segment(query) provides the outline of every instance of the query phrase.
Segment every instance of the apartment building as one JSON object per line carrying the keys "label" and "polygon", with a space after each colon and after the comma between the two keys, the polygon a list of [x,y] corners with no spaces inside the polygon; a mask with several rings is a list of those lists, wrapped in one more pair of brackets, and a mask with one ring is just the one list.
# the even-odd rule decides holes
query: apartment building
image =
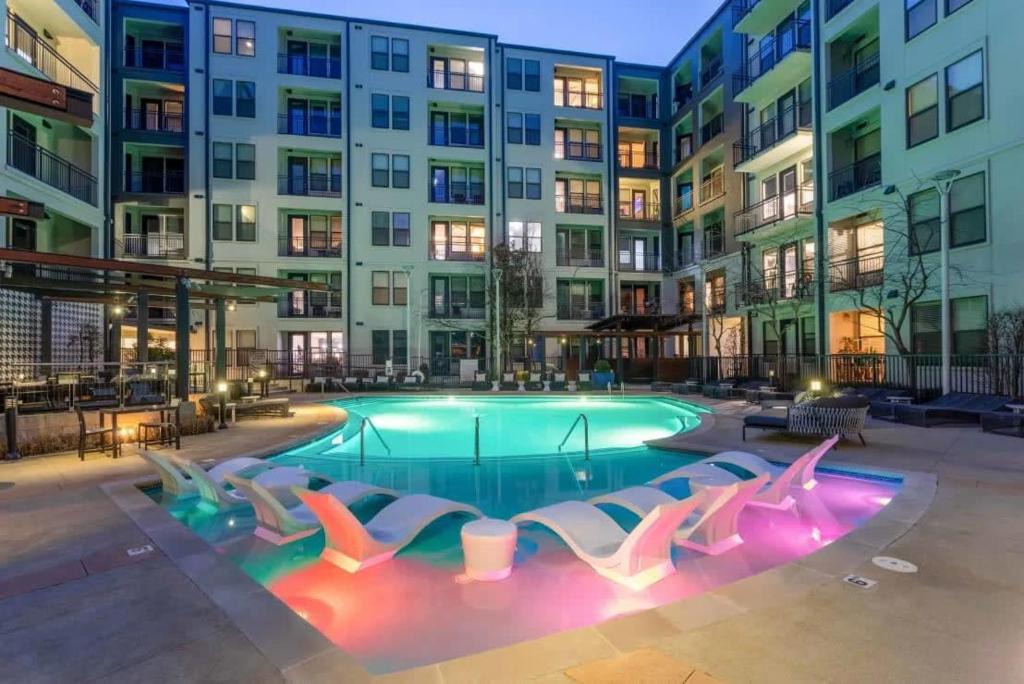
{"label": "apartment building", "polygon": [[[0,67],[12,75],[6,82],[36,93],[48,83],[68,90],[53,96],[67,104],[65,114],[79,109],[81,116],[63,117],[54,107],[0,107],[0,126],[6,151],[0,181],[0,198],[32,202],[38,211],[0,216],[4,246],[82,256],[100,256],[104,251],[107,179],[103,171],[106,146],[106,106],[102,94],[106,84],[104,52],[105,18],[93,0],[6,0],[3,4],[5,15],[5,48],[0,53]],[[75,302],[54,303],[14,289],[0,289],[2,364],[8,369],[28,362],[99,359],[103,352],[103,307]],[[8,266],[3,276],[12,281],[33,278],[34,271],[22,266]],[[20,76],[27,77],[33,82],[12,81]],[[45,320],[47,333],[39,333]]]}

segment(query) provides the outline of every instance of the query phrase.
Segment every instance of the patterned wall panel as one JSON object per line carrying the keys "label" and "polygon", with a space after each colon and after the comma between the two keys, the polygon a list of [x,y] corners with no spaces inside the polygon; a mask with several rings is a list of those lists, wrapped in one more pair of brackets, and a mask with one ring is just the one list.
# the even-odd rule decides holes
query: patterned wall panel
{"label": "patterned wall panel", "polygon": [[[31,294],[12,290],[0,289],[0,375],[0,379],[15,379],[23,372],[27,377],[37,374],[27,366],[41,360],[41,306],[39,300]],[[54,362],[73,365],[104,360],[104,334],[103,309],[101,305],[72,302],[55,302],[53,306],[53,340],[52,358]]]}
{"label": "patterned wall panel", "polygon": [[16,379],[20,373],[31,374],[25,364],[39,362],[40,338],[39,330],[40,306],[38,299],[30,294],[18,291],[0,289],[0,367],[0,379]]}
{"label": "patterned wall panel", "polygon": [[83,364],[91,362],[102,362],[104,357],[104,325],[102,305],[73,302],[55,302],[53,306],[53,345],[52,358],[55,363],[76,364]]}

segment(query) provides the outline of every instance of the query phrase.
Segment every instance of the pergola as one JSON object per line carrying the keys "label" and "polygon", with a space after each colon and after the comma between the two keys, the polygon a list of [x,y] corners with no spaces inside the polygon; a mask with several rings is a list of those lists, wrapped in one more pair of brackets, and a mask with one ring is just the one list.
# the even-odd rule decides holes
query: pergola
{"label": "pergola", "polygon": [[[278,295],[296,290],[328,291],[327,284],[175,266],[4,248],[0,248],[0,286],[34,293],[41,298],[43,349],[49,350],[52,331],[52,301],[98,302],[109,306],[123,306],[134,300],[137,310],[137,346],[140,362],[147,362],[148,310],[150,297],[171,299],[175,302],[176,391],[179,397],[187,397],[189,388],[190,334],[190,308],[213,308],[215,312],[215,373],[217,380],[226,378],[226,305],[228,300],[244,299],[273,302]],[[15,267],[26,264],[32,265],[31,269]]]}
{"label": "pergola", "polygon": [[[660,339],[670,335],[672,330],[680,326],[693,321],[697,315],[693,313],[680,313],[676,314],[615,314],[590,324],[586,329],[601,336],[613,336],[616,341],[614,353],[617,365],[616,373],[622,377],[622,357],[618,341],[624,337],[654,337]],[[654,358],[657,359],[660,353],[660,344],[654,344]]]}

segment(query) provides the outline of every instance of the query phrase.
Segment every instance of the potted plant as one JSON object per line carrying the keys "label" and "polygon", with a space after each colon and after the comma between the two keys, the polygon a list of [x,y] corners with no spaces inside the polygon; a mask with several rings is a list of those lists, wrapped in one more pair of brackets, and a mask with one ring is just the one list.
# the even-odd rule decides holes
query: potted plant
{"label": "potted plant", "polygon": [[609,361],[605,359],[600,359],[595,363],[592,375],[592,383],[595,388],[606,389],[610,385],[614,383],[615,375],[611,365]]}
{"label": "potted plant", "polygon": [[497,372],[493,370],[489,370],[487,376],[491,383],[491,391],[496,392],[500,391],[500,385]]}
{"label": "potted plant", "polygon": [[525,391],[525,387],[526,383],[529,378],[529,374],[526,370],[521,370],[516,372],[516,379],[518,387],[517,390],[521,392]]}

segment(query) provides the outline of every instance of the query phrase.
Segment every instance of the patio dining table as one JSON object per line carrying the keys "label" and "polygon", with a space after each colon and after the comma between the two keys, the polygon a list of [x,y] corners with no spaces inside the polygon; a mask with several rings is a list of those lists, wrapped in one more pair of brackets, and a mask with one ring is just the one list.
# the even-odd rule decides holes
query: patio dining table
{"label": "patio dining table", "polygon": [[156,404],[154,405],[139,405],[103,408],[99,410],[100,428],[105,427],[105,416],[111,416],[111,426],[114,430],[113,443],[113,458],[119,458],[121,447],[118,431],[118,416],[127,414],[140,413],[160,413],[160,422],[168,422],[167,417],[172,411],[174,416],[175,434],[175,448],[180,450],[180,405],[164,404]]}

